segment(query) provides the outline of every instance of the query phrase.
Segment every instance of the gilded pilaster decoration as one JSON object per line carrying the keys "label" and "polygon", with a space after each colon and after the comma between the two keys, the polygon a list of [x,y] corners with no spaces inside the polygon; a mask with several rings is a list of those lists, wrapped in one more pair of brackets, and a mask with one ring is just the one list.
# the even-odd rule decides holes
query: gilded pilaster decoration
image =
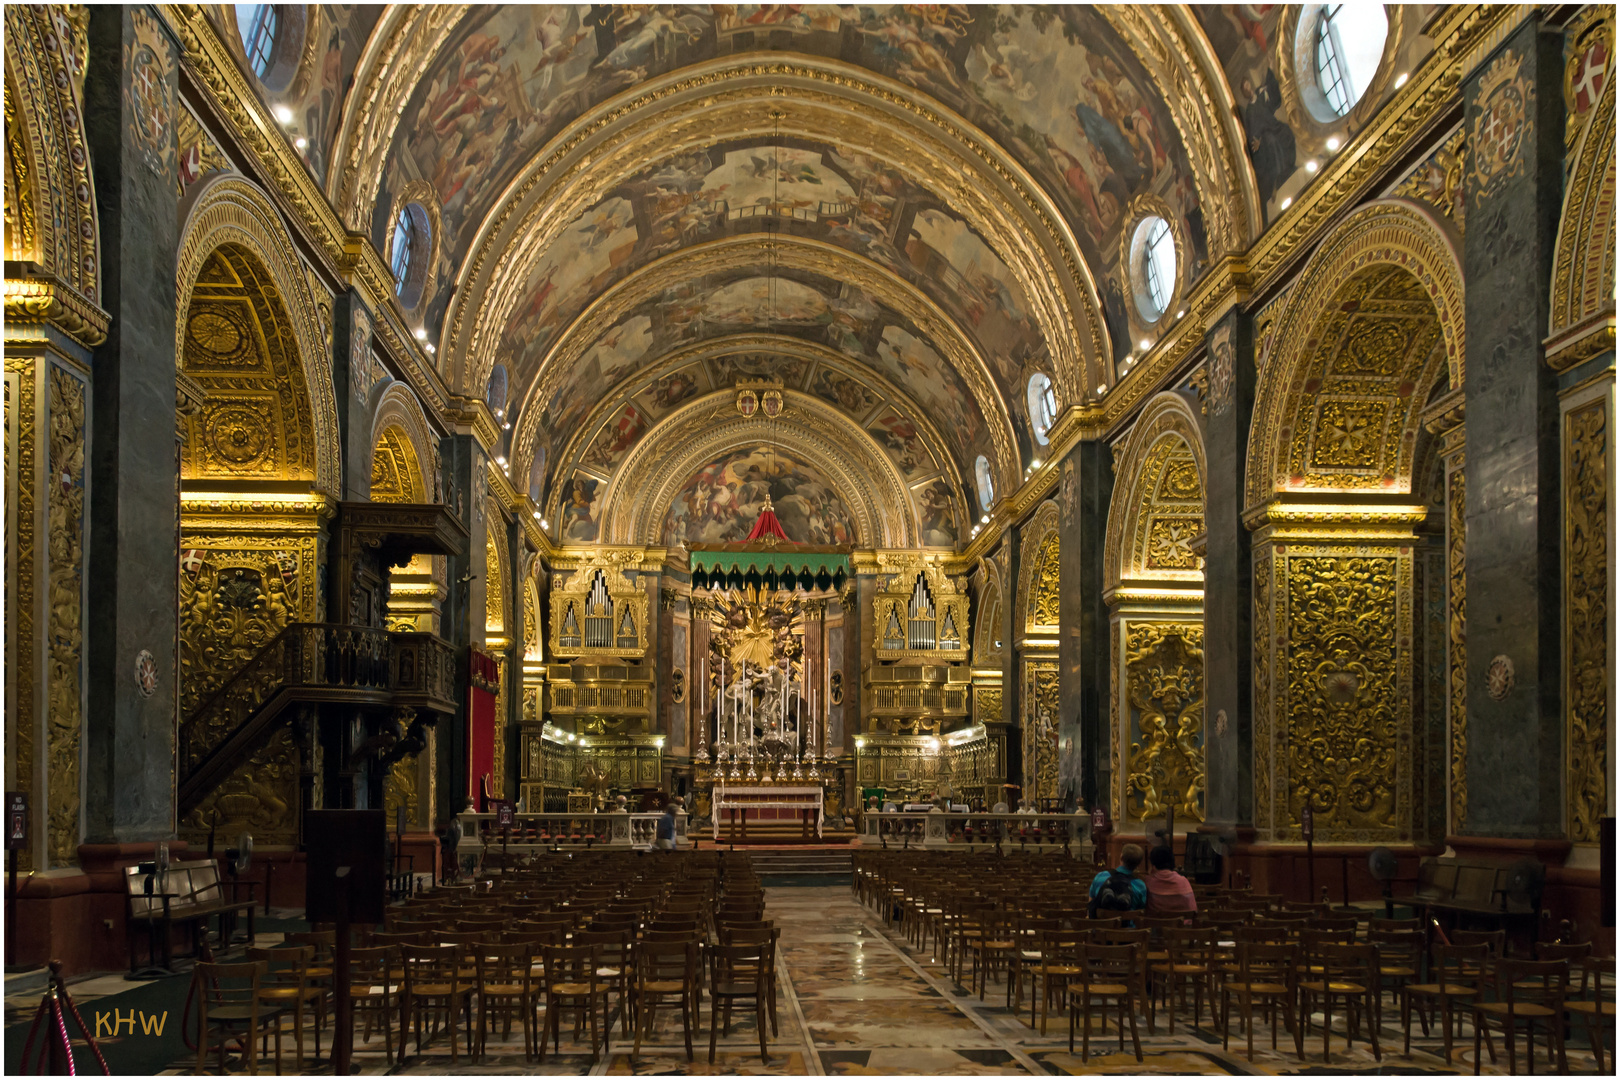
{"label": "gilded pilaster decoration", "polygon": [[373,502],[396,502],[419,503],[427,502],[422,475],[415,448],[407,435],[398,426],[389,426],[381,432],[374,450],[370,482],[370,497]]}
{"label": "gilded pilaster decoration", "polygon": [[1536,87],[1519,73],[1524,59],[1511,49],[1505,49],[1496,58],[1479,81],[1478,98],[1470,112],[1469,127],[1472,190],[1481,201],[1524,168],[1524,147],[1535,145],[1532,136]]}
{"label": "gilded pilaster decoration", "polygon": [[1272,584],[1273,560],[1269,552],[1256,552],[1254,562],[1253,599],[1254,606],[1253,629],[1253,734],[1254,822],[1263,830],[1271,825],[1273,776],[1271,764],[1272,718],[1272,649],[1273,635]]}
{"label": "gilded pilaster decoration", "polygon": [[[267,742],[180,822],[179,836],[195,843],[206,839],[210,826],[217,822],[219,835],[232,836],[250,832],[258,845],[291,845],[299,842],[300,754],[292,725],[282,725],[275,730]],[[321,807],[321,797],[318,791],[313,805]],[[321,777],[318,762],[315,775]]]}
{"label": "gilded pilaster decoration", "polygon": [[1130,797],[1129,816],[1140,819],[1158,818],[1173,804],[1179,817],[1202,822],[1205,772],[1203,736],[1203,627],[1198,624],[1134,622],[1129,626],[1124,663],[1129,673],[1129,702],[1135,721],[1126,778]]}
{"label": "gilded pilaster decoration", "polygon": [[1564,418],[1564,583],[1567,734],[1567,837],[1580,844],[1599,841],[1599,819],[1608,812],[1608,726],[1612,674],[1609,664],[1612,628],[1609,606],[1609,503],[1612,486],[1609,397],[1605,395],[1569,411]]}
{"label": "gilded pilaster decoration", "polygon": [[1466,610],[1466,492],[1465,473],[1460,456],[1448,474],[1447,509],[1447,526],[1449,677],[1450,833],[1460,833],[1466,824],[1468,804],[1467,767],[1468,748]]}
{"label": "gilded pilaster decoration", "polygon": [[1061,594],[1058,569],[1059,555],[1059,540],[1054,534],[1045,541],[1038,554],[1038,568],[1035,575],[1030,614],[1031,625],[1036,628],[1056,628],[1059,624],[1059,609]]}
{"label": "gilded pilaster decoration", "polygon": [[1432,207],[1455,225],[1459,233],[1464,233],[1466,226],[1466,202],[1463,185],[1466,143],[1466,134],[1460,126],[1409,174],[1394,186],[1390,193],[1422,202]]}
{"label": "gilded pilaster decoration", "polygon": [[506,794],[506,750],[509,729],[508,716],[509,687],[511,682],[511,662],[503,656],[499,663],[500,675],[495,704],[492,770],[490,781],[491,794],[495,797],[504,798]]}
{"label": "gilded pilaster decoration", "polygon": [[[36,796],[38,717],[37,595],[36,590],[37,539],[36,474],[37,470],[36,399],[37,362],[31,358],[7,356],[5,362],[7,425],[7,494],[15,531],[8,549],[8,565],[15,568],[15,577],[8,576],[9,655],[7,681],[11,694],[6,712],[6,735],[14,756],[14,781],[18,789]],[[20,868],[34,869],[33,837],[17,854]]]}
{"label": "gilded pilaster decoration", "polygon": [[4,184],[4,209],[5,257],[9,260],[23,260],[32,254],[38,241],[38,229],[33,169],[29,156],[24,126],[18,113],[10,81],[4,83],[5,155]]}
{"label": "gilded pilaster decoration", "polygon": [[[1565,370],[1590,357],[1615,347],[1614,317],[1615,313],[1616,173],[1614,154],[1616,86],[1607,73],[1613,69],[1613,22],[1607,23],[1607,57],[1600,94],[1590,86],[1590,75],[1585,76],[1582,88],[1566,87],[1566,95],[1597,94],[1586,110],[1584,126],[1574,147],[1555,246],[1546,358],[1554,370]],[[1605,47],[1602,39],[1587,43],[1583,56]]]}
{"label": "gilded pilaster decoration", "polygon": [[[1111,723],[1108,736],[1110,789],[1107,797],[1109,814],[1113,820],[1119,820],[1124,812],[1128,781],[1121,768],[1122,758],[1122,724]],[[1122,626],[1116,621],[1110,625],[1109,706],[1115,712],[1123,711],[1124,704],[1120,694],[1120,665]]]}
{"label": "gilded pilaster decoration", "polygon": [[1309,555],[1290,545],[1287,556],[1287,618],[1277,626],[1286,629],[1286,687],[1277,687],[1277,697],[1287,710],[1288,733],[1276,741],[1276,752],[1288,774],[1288,819],[1278,825],[1297,837],[1301,808],[1308,797],[1316,813],[1318,832],[1346,840],[1409,834],[1411,755],[1410,646],[1401,647],[1399,627],[1411,625],[1411,554],[1399,557],[1350,548],[1315,547]]}
{"label": "gilded pilaster decoration", "polygon": [[50,370],[49,530],[48,535],[49,580],[47,637],[49,652],[47,672],[48,700],[47,758],[49,781],[48,825],[49,857],[52,866],[75,864],[80,836],[81,800],[80,796],[81,748],[83,721],[83,543],[85,427],[85,384],[65,370],[53,366]]}
{"label": "gilded pilaster decoration", "polygon": [[1054,799],[1058,796],[1059,665],[1055,660],[1025,660],[1025,695],[1026,712],[1023,718],[1024,782],[1023,797],[1031,800]]}
{"label": "gilded pilaster decoration", "polygon": [[1058,552],[1059,510],[1055,501],[1050,499],[1042,503],[1023,528],[1020,555],[1020,575],[1017,585],[1015,627],[1018,633],[1028,635],[1055,635],[1058,629],[1060,588]]}
{"label": "gilded pilaster decoration", "polygon": [[491,526],[486,541],[485,599],[486,603],[486,632],[501,635],[505,634],[504,573],[500,551],[494,536],[494,526],[502,520],[498,513],[492,513],[485,518]]}

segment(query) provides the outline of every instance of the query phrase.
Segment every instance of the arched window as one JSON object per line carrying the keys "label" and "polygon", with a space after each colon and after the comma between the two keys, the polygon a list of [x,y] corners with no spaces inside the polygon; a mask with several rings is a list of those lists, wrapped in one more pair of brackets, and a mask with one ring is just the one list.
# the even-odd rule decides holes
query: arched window
{"label": "arched window", "polygon": [[409,208],[403,208],[396,221],[392,243],[391,269],[396,281],[396,292],[402,295],[408,283],[415,243],[415,227]]}
{"label": "arched window", "polygon": [[1314,50],[1318,87],[1336,117],[1347,114],[1371,84],[1380,63],[1388,31],[1388,21],[1382,5],[1364,5],[1347,12],[1345,4],[1321,5],[1316,22]]}
{"label": "arched window", "polygon": [[238,30],[250,68],[262,80],[269,75],[272,65],[277,32],[280,20],[273,4],[239,4],[234,6]]}
{"label": "arched window", "polygon": [[1174,288],[1176,268],[1176,258],[1173,240],[1168,223],[1161,218],[1153,217],[1146,223],[1148,229],[1144,243],[1144,269],[1151,302],[1156,312],[1162,314],[1169,304]]}
{"label": "arched window", "polygon": [[486,384],[486,405],[498,416],[504,416],[508,393],[508,372],[503,364],[498,363],[493,366]]}
{"label": "arched window", "polygon": [[1051,380],[1046,374],[1038,372],[1031,376],[1027,386],[1027,406],[1035,438],[1043,446],[1049,444],[1049,435],[1057,415],[1057,404]]}
{"label": "arched window", "polygon": [[974,467],[979,501],[982,509],[987,515],[995,498],[994,484],[989,463],[985,455],[980,455],[976,458]]}

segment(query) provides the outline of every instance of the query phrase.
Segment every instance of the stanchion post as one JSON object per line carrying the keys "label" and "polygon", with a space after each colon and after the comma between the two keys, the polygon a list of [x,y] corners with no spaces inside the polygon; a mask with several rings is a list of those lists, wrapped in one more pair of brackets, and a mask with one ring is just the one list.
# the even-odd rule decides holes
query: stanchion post
{"label": "stanchion post", "polygon": [[340,867],[337,872],[338,903],[333,958],[333,979],[335,1026],[332,1043],[334,1075],[349,1075],[352,1052],[352,992],[350,976],[350,914],[349,905],[350,867]]}

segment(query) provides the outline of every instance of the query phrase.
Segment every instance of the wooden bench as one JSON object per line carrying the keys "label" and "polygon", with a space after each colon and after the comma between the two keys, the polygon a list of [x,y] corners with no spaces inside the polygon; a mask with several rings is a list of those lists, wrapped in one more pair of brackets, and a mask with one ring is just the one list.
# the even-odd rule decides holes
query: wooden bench
{"label": "wooden bench", "polygon": [[[256,881],[220,881],[217,861],[210,859],[172,862],[161,882],[136,866],[125,868],[128,904],[127,930],[131,971],[136,970],[136,928],[143,925],[148,932],[148,962],[156,962],[156,953],[161,950],[163,968],[168,969],[172,963],[171,928],[180,924],[191,930],[193,955],[197,954],[210,917],[218,916],[221,947],[228,945],[238,914],[246,912],[248,945],[255,942]],[[243,887],[250,893],[246,899],[239,898]]]}
{"label": "wooden bench", "polygon": [[1507,888],[1511,869],[1510,865],[1432,857],[1423,860],[1420,865],[1416,889],[1409,903],[1428,914],[1446,914],[1453,926],[1465,921],[1490,924],[1494,928],[1526,920],[1534,921],[1539,914],[1539,896],[1527,903],[1510,899]]}

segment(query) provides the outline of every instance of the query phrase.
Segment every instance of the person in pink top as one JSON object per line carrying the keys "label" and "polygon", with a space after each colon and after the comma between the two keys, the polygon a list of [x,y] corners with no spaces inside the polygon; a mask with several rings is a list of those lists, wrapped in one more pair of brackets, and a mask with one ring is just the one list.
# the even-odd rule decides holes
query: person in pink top
{"label": "person in pink top", "polygon": [[1174,869],[1174,854],[1166,844],[1151,849],[1149,863],[1152,868],[1146,878],[1148,894],[1147,913],[1155,917],[1196,913],[1196,899],[1189,881]]}

